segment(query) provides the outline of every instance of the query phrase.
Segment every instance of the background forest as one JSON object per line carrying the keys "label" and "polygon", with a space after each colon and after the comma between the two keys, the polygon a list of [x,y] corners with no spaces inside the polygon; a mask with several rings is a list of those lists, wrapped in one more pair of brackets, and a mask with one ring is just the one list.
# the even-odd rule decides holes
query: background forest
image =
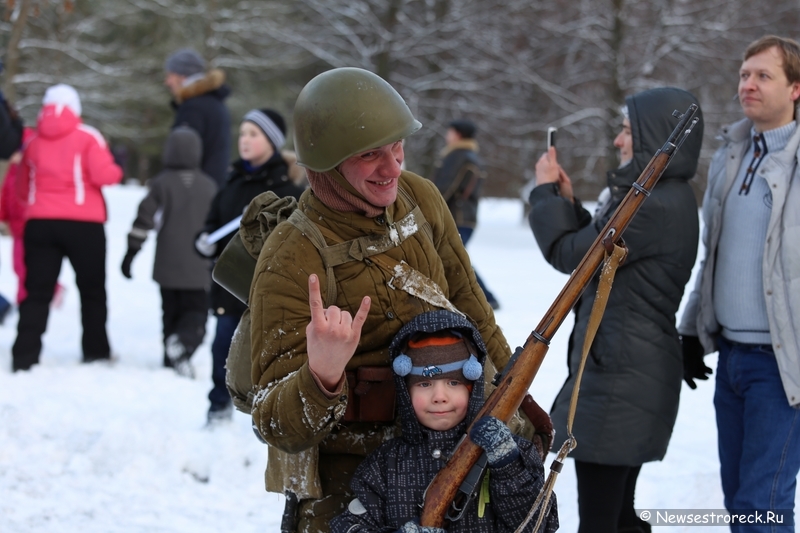
{"label": "background forest", "polygon": [[75,86],[82,96],[84,121],[100,129],[125,163],[126,176],[144,181],[159,170],[161,147],[172,120],[168,91],[162,84],[164,58],[178,47],[193,46],[215,67],[223,69],[234,94],[228,101],[236,127],[246,109],[272,106],[290,119],[296,94],[311,77],[332,67],[355,66],[376,72],[399,90],[425,128],[407,140],[406,157],[408,169],[429,177],[449,120],[467,116],[479,125],[478,142],[490,169],[486,195],[513,198],[533,175],[533,166],[544,148],[546,127],[559,126],[559,155],[578,192],[588,199],[602,188],[606,169],[617,162],[612,143],[620,124],[619,108],[628,93],[668,84],[688,89],[699,98],[707,124],[697,192],[703,189],[705,169],[716,145],[714,138],[719,126],[741,116],[735,96],[741,54],[748,43],[768,32],[795,38],[800,21],[799,0],[777,0],[757,5],[745,0],[301,0],[259,1],[209,0],[6,0],[0,8],[0,52],[6,68],[1,80],[4,93],[30,125],[34,123],[45,88],[60,81]]}

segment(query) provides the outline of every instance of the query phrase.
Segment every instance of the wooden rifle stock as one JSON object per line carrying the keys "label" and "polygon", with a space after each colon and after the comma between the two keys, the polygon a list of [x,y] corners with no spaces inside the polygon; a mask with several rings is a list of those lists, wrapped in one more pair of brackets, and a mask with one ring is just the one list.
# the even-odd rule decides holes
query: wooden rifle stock
{"label": "wooden rifle stock", "polygon": [[[484,416],[493,416],[507,423],[519,407],[540,367],[548,348],[549,342],[577,301],[603,261],[606,251],[619,241],[623,233],[683,142],[699,119],[693,118],[699,106],[692,104],[682,116],[677,110],[672,115],[681,119],[662,148],[657,151],[585,255],[537,327],[528,337],[522,349],[517,351],[503,371],[499,383],[475,418],[476,421]],[[420,519],[420,525],[432,527],[443,527],[448,509],[458,494],[460,486],[484,451],[467,437],[459,444],[445,467],[438,472],[426,490],[424,505]],[[468,502],[461,504],[462,511]]]}

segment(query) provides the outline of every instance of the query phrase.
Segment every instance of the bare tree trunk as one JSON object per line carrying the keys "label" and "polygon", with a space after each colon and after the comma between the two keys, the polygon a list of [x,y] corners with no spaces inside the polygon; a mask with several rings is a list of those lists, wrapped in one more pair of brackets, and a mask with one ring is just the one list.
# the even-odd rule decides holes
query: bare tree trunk
{"label": "bare tree trunk", "polygon": [[12,103],[16,100],[16,91],[12,80],[19,70],[19,46],[28,17],[31,0],[22,0],[16,20],[13,21],[7,48],[5,69],[6,73],[6,80],[3,88],[3,92],[7,100]]}

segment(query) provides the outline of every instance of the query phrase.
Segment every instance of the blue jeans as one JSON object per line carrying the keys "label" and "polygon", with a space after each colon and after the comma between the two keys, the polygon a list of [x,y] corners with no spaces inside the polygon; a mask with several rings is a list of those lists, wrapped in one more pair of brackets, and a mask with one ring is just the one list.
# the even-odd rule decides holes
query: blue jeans
{"label": "blue jeans", "polygon": [[726,509],[730,510],[784,511],[783,526],[773,524],[730,526],[733,533],[787,532],[794,531],[793,516],[797,476],[800,469],[800,410],[791,407],[785,395],[772,346],[736,344],[719,337],[719,357],[714,401],[718,433],[718,448],[721,466],[721,478]]}
{"label": "blue jeans", "polygon": [[225,364],[230,347],[233,335],[241,317],[237,315],[218,315],[217,319],[215,336],[211,348],[213,362],[212,375],[213,387],[208,395],[211,405],[211,410],[219,410],[225,407],[231,400],[229,393],[225,384]]}

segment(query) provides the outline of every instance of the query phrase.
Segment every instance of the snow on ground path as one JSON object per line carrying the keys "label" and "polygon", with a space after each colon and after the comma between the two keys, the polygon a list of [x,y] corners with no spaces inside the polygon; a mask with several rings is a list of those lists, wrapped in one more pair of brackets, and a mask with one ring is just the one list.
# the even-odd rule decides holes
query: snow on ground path
{"label": "snow on ground path", "polygon": [[[233,422],[212,432],[203,429],[211,371],[209,346],[213,336],[214,318],[209,318],[207,338],[194,357],[199,378],[188,381],[161,367],[160,295],[151,278],[154,241],[152,234],[133,262],[133,280],[124,279],[118,269],[126,249],[126,236],[145,190],[137,186],[120,186],[106,190],[110,218],[108,224],[107,286],[109,302],[109,335],[117,363],[81,365],[79,301],[71,268],[66,263],[60,278],[67,288],[63,308],[51,311],[41,364],[29,372],[10,374],[10,349],[17,331],[15,314],[0,329],[0,533],[226,532],[278,531],[284,498],[263,491],[266,450],[252,434],[249,417],[236,411]],[[481,203],[480,223],[469,247],[476,268],[502,303],[497,318],[512,346],[524,343],[567,279],[544,262],[523,219],[520,202],[489,199]],[[694,392],[684,386],[676,429],[664,462],[645,464],[639,479],[636,503],[638,508],[669,509],[721,509],[722,501],[716,454],[716,434],[712,402],[713,382],[702,382]],[[535,398],[548,409],[566,376],[566,343],[573,322],[570,316],[557,333],[532,388]],[[569,459],[556,485],[562,531],[574,532],[577,528],[574,464]],[[0,294],[15,295],[16,281],[10,266],[10,238],[0,239]],[[692,529],[665,526],[659,533]]]}

